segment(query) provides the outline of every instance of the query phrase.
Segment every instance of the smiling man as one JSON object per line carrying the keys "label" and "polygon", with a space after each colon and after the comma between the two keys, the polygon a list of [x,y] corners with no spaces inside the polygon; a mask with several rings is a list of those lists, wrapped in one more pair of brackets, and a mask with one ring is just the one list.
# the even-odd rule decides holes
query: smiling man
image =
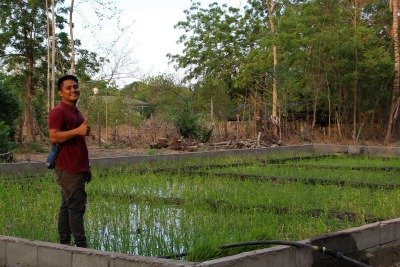
{"label": "smiling man", "polygon": [[77,108],[77,104],[80,94],[78,78],[72,75],[65,75],[58,80],[57,84],[61,102],[49,113],[49,135],[51,143],[59,145],[58,153],[55,161],[56,181],[60,186],[62,199],[58,219],[58,226],[59,240],[61,244],[71,244],[71,235],[73,236],[75,245],[81,247],[87,247],[87,243],[83,219],[86,209],[87,195],[85,189],[85,182],[90,182],[91,178],[88,155],[88,150],[86,145],[85,136],[90,135],[90,127]]}

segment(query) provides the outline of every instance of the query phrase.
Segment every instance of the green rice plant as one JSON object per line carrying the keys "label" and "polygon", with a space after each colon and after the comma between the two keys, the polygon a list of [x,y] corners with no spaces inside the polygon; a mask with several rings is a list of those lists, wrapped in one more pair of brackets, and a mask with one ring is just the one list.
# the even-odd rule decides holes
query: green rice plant
{"label": "green rice plant", "polygon": [[356,166],[359,167],[382,167],[380,168],[389,167],[400,167],[400,160],[396,157],[381,157],[359,156],[355,156],[338,155],[334,156],[328,156],[320,157],[316,156],[305,159],[291,160],[286,160],[283,164],[311,165],[324,165],[348,167]]}
{"label": "green rice plant", "polygon": [[330,170],[332,169],[317,169],[319,168],[312,169],[302,166],[290,166],[280,165],[279,167],[272,165],[253,165],[249,166],[231,167],[220,168],[217,170],[208,170],[209,173],[225,173],[240,174],[257,175],[269,177],[288,178],[309,178],[326,179],[350,181],[357,182],[355,181],[364,182],[371,182],[381,184],[400,184],[399,176],[399,172],[387,172],[366,170],[366,171],[342,169]]}
{"label": "green rice plant", "polygon": [[[4,188],[1,193],[2,201],[2,211],[5,217],[5,221],[0,221],[0,225],[1,233],[9,235],[47,241],[56,241],[56,226],[55,214],[57,213],[57,208],[58,193],[50,177],[46,177],[35,179],[10,179],[6,180],[2,179],[2,188]],[[35,227],[31,228],[33,224]]]}

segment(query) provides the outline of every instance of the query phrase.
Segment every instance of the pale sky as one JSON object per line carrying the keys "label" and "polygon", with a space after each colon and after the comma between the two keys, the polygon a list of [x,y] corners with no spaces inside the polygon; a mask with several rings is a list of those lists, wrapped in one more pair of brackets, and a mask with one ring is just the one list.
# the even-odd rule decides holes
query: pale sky
{"label": "pale sky", "polygon": [[[116,53],[115,58],[126,50],[125,60],[128,57],[135,61],[135,74],[132,73],[134,68],[133,66],[129,67],[131,73],[127,74],[128,77],[124,83],[130,82],[133,78],[139,78],[145,75],[155,75],[163,73],[175,74],[182,78],[182,73],[176,73],[172,65],[168,65],[167,53],[176,54],[183,50],[176,43],[183,32],[173,27],[177,22],[185,19],[183,11],[191,6],[190,0],[115,0],[115,5],[119,7],[122,11],[121,16],[121,25],[129,29],[123,34],[117,44],[111,46],[111,42],[116,39],[118,35],[116,29],[116,18],[100,22],[97,20],[94,12],[95,6],[88,4],[82,4],[78,0],[74,15],[75,29],[75,38],[80,39],[82,43],[82,47],[100,54],[107,48],[113,48],[111,53]],[[244,0],[197,0],[202,3],[203,7],[207,7],[210,2],[226,3],[232,6],[239,7],[247,2]],[[97,24],[101,24],[102,28],[98,27]],[[90,24],[90,27],[83,27]],[[134,75],[138,77],[130,77]]]}

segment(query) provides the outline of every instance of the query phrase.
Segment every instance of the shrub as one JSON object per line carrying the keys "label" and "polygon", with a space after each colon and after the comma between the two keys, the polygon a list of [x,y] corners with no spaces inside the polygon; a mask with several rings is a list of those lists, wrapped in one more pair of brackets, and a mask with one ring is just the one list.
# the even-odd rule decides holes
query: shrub
{"label": "shrub", "polygon": [[207,142],[211,139],[212,130],[207,127],[202,125],[201,121],[199,116],[193,113],[191,109],[187,105],[179,115],[176,122],[176,125],[179,130],[179,132],[183,137],[196,139],[202,142]]}
{"label": "shrub", "polygon": [[22,112],[21,105],[21,101],[18,97],[16,93],[18,89],[17,88],[18,82],[17,78],[13,77],[7,77],[0,73],[0,121],[4,122],[8,126],[8,130],[9,136],[5,139],[9,140],[13,140],[15,132],[15,127],[14,123],[20,116]]}
{"label": "shrub", "polygon": [[0,153],[4,153],[9,152],[12,148],[12,144],[9,137],[10,135],[10,129],[4,121],[0,121]]}

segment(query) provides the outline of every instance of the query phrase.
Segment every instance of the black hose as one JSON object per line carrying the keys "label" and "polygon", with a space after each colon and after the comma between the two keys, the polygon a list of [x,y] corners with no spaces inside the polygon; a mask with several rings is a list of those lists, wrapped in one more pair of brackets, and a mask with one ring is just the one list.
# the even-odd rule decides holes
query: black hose
{"label": "black hose", "polygon": [[[276,240],[263,240],[259,241],[251,241],[236,243],[227,244],[217,247],[220,249],[226,249],[238,247],[249,246],[272,245],[283,245],[292,246],[298,248],[304,248],[309,249],[314,252],[318,252],[324,254],[337,258],[342,259],[353,264],[357,266],[366,267],[373,267],[369,265],[353,259],[344,255],[342,252],[330,249],[324,247],[320,247],[313,245],[290,241]],[[175,259],[183,257],[188,254],[184,252],[176,254],[167,256],[161,256],[157,258]]]}
{"label": "black hose", "polygon": [[183,253],[172,254],[174,255],[163,256],[159,256],[156,258],[172,259],[183,258],[181,257],[187,256],[187,253],[185,252],[181,252]]}
{"label": "black hose", "polygon": [[354,264],[358,266],[367,267],[371,267],[371,266],[358,261],[344,255],[342,252],[330,249],[324,247],[320,247],[312,245],[295,242],[290,241],[274,240],[264,240],[260,241],[251,241],[247,242],[235,243],[223,245],[218,248],[222,249],[226,249],[230,248],[246,246],[269,245],[283,245],[292,246],[298,248],[306,248],[312,250],[313,252],[317,252],[338,258]]}

